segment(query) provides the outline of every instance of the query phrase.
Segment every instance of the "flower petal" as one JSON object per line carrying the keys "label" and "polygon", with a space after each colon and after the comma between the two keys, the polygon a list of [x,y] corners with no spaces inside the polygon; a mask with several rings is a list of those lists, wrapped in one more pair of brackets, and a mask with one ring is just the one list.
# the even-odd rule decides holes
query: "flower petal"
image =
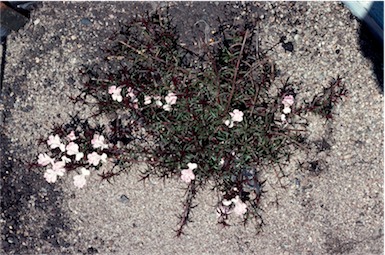
{"label": "flower petal", "polygon": [[196,169],[198,166],[196,163],[188,163],[187,165],[190,170]]}

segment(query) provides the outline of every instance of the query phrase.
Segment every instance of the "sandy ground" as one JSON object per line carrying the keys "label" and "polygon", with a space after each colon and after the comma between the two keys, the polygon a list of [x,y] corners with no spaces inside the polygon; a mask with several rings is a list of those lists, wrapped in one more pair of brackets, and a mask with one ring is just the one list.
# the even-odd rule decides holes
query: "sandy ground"
{"label": "sandy ground", "polygon": [[85,115],[94,109],[69,103],[67,96],[76,93],[82,84],[78,71],[82,65],[90,65],[101,61],[100,49],[108,46],[107,38],[123,23],[146,10],[153,11],[158,5],[154,3],[145,4],[122,2],[97,3],[87,2],[44,2],[32,14],[31,20],[24,28],[8,37],[7,63],[0,105],[1,140],[0,144],[2,207],[2,254],[307,254],[383,254],[383,100],[382,83],[374,72],[373,62],[366,56],[371,44],[363,39],[359,22],[355,20],[344,6],[335,2],[304,3],[300,2],[252,3],[168,3],[173,20],[181,34],[181,40],[193,43],[201,33],[195,31],[194,22],[204,19],[214,31],[219,23],[217,18],[235,20],[261,18],[260,38],[262,48],[269,48],[284,36],[294,44],[294,52],[287,52],[279,45],[269,54],[280,70],[279,80],[285,81],[288,77],[299,85],[305,96],[321,90],[334,76],[342,75],[350,93],[349,99],[335,109],[335,119],[328,124],[316,118],[311,118],[309,139],[312,143],[324,137],[331,148],[321,153],[297,153],[297,160],[311,159],[323,162],[316,172],[298,168],[294,161],[285,170],[289,175],[284,181],[287,188],[281,188],[274,176],[274,172],[264,174],[267,181],[262,202],[264,225],[262,232],[257,235],[252,226],[235,225],[225,229],[216,225],[215,194],[208,190],[200,194],[197,201],[199,205],[193,212],[193,221],[186,229],[186,235],[178,239],[174,237],[177,220],[176,215],[180,213],[184,185],[178,180],[170,180],[165,183],[155,180],[144,185],[138,181],[137,170],[144,166],[135,166],[130,173],[119,177],[112,184],[99,182],[96,175],[84,190],[76,190],[69,177],[52,186],[44,181],[42,172],[27,170],[24,163],[35,159],[43,149],[36,144],[39,136],[49,134],[54,123],[66,123],[69,114],[79,111]]}

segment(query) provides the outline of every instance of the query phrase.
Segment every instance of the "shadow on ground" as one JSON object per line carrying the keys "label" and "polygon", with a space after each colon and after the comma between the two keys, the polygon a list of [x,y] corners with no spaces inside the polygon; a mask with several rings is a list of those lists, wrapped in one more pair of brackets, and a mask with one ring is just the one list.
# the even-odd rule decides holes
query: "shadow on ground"
{"label": "shadow on ground", "polygon": [[[71,245],[59,237],[61,232],[69,230],[66,218],[63,214],[61,208],[61,202],[59,198],[61,192],[58,188],[53,186],[42,180],[42,175],[31,170],[14,154],[11,148],[11,141],[4,135],[0,133],[0,170],[1,178],[0,185],[2,197],[1,203],[2,221],[1,240],[2,254],[30,254],[45,253],[49,254],[52,248],[63,246],[65,247]],[[22,154],[23,150],[21,147],[14,150]]]}
{"label": "shadow on ground", "polygon": [[360,22],[361,24],[359,34],[359,42],[363,55],[371,61],[373,65],[373,71],[375,75],[379,89],[383,95],[384,89],[384,79],[383,81],[384,73],[383,67],[384,49],[383,42],[373,34],[369,27],[364,22]]}

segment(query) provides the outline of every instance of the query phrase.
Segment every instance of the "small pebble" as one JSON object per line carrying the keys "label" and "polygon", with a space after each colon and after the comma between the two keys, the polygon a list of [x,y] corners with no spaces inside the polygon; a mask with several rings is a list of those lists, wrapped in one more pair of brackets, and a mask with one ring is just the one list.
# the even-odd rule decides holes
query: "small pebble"
{"label": "small pebble", "polygon": [[80,24],[86,25],[90,25],[92,22],[87,18],[82,18],[80,22],[82,23]]}
{"label": "small pebble", "polygon": [[119,201],[120,199],[120,202],[127,204],[129,202],[129,198],[125,195],[123,195],[125,194],[121,195]]}

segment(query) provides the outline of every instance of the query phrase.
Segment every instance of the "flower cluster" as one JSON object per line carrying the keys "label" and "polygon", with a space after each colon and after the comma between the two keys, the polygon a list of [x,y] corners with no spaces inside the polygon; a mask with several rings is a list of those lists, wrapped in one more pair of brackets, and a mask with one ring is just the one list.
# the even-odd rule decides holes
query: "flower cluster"
{"label": "flower cluster", "polygon": [[172,105],[176,104],[177,99],[177,95],[175,93],[171,92],[170,92],[165,96],[164,101],[165,99],[165,104],[163,103],[161,99],[162,99],[161,96],[152,96],[154,97],[148,96],[144,96],[144,105],[148,105],[151,104],[153,98],[155,102],[155,103],[158,107],[162,107],[165,111],[171,111],[172,109]]}
{"label": "flower cluster", "polygon": [[[55,183],[59,177],[63,176],[66,172],[66,164],[78,162],[85,161],[84,152],[81,152],[79,146],[76,142],[77,138],[74,131],[71,131],[63,140],[57,135],[50,135],[47,141],[48,146],[52,149],[51,154],[54,154],[62,160],[58,161],[46,153],[40,153],[38,156],[38,164],[42,166],[47,166],[44,177],[48,183]],[[102,162],[107,162],[107,153],[98,154],[95,150],[87,155],[87,161],[82,163],[92,166],[98,166]],[[108,146],[103,135],[94,134],[91,143],[93,149],[103,150],[108,148]],[[74,176],[74,183],[76,187],[81,188],[85,186],[86,182],[85,177],[90,175],[90,171],[83,167],[80,170],[82,174]],[[57,148],[61,151],[54,153]]]}

